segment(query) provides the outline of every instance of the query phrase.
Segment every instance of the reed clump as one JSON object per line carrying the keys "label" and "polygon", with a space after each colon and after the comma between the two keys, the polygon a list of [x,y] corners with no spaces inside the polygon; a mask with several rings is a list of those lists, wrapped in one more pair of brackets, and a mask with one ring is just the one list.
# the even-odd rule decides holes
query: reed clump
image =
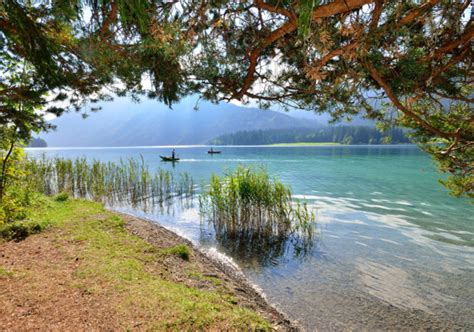
{"label": "reed clump", "polygon": [[134,206],[145,202],[153,204],[166,202],[174,198],[194,196],[194,186],[193,179],[187,174],[182,174],[176,177],[169,171],[158,169],[155,173],[150,172],[144,160],[129,159],[118,163],[110,162],[103,162],[96,160],[89,162],[84,158],[73,160],[61,158],[48,158],[44,157],[37,159],[29,159],[25,161],[25,169],[31,176],[31,183],[32,189],[50,196],[65,194],[75,198],[83,198],[103,202],[111,205],[122,204],[130,204]]}
{"label": "reed clump", "polygon": [[263,246],[283,241],[290,238],[296,243],[304,245],[310,243],[314,233],[314,224],[315,216],[305,203],[295,202],[292,197],[290,188],[277,179],[270,177],[266,170],[239,166],[232,172],[222,177],[215,175],[211,177],[210,185],[206,188],[200,198],[200,207],[201,213],[214,227],[217,238],[226,241],[245,243],[258,243]]}

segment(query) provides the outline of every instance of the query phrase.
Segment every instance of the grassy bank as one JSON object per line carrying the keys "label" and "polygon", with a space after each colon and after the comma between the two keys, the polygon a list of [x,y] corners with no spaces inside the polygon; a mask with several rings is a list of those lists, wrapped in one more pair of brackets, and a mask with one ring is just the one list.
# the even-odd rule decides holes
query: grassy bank
{"label": "grassy bank", "polygon": [[295,143],[283,143],[271,144],[267,146],[286,147],[302,147],[321,146],[336,146],[341,145],[340,143],[326,142],[299,142]]}
{"label": "grassy bank", "polygon": [[197,258],[198,253],[184,243],[179,244],[166,242],[167,246],[160,248],[145,241],[128,230],[123,217],[106,210],[100,204],[79,200],[58,200],[43,198],[42,207],[32,212],[29,223],[34,230],[37,225],[38,234],[30,236],[20,242],[0,240],[0,289],[0,315],[3,327],[18,329],[110,329],[200,330],[268,329],[271,325],[254,311],[241,305],[233,292],[216,276],[206,274],[206,269]]}

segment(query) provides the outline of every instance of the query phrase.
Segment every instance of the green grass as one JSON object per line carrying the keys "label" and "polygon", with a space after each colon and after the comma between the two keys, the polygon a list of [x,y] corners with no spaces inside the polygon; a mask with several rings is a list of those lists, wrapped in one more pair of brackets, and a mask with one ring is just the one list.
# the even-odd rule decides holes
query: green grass
{"label": "green grass", "polygon": [[191,252],[188,246],[184,245],[177,245],[170,248],[164,249],[160,251],[162,253],[166,255],[175,255],[179,257],[184,260],[189,261],[191,253]]}
{"label": "green grass", "polygon": [[57,197],[52,198],[37,194],[27,212],[27,219],[8,223],[0,224],[0,239],[8,241],[21,241],[31,235],[40,233],[52,225],[60,225],[63,221],[64,216],[70,213],[67,207],[62,200],[58,200]]}
{"label": "green grass", "polygon": [[[74,286],[89,294],[100,293],[115,300],[116,310],[125,316],[134,312],[146,318],[143,329],[174,330],[241,330],[270,329],[270,325],[255,312],[235,305],[235,299],[223,289],[213,290],[203,290],[187,286],[183,283],[170,281],[163,276],[159,262],[163,260],[163,254],[179,255],[190,270],[195,268],[191,260],[191,249],[184,245],[177,246],[162,250],[158,250],[138,237],[131,234],[125,229],[123,220],[118,216],[104,209],[101,204],[82,200],[73,200],[59,201],[47,198],[47,204],[33,213],[30,222],[39,225],[48,225],[51,231],[48,236],[55,236],[57,242],[74,245],[74,255],[78,257],[80,263],[74,274]],[[9,272],[0,268],[0,276],[7,276]]]}
{"label": "green grass", "polygon": [[267,146],[286,147],[302,147],[321,146],[336,146],[341,145],[340,143],[328,142],[299,142],[295,143],[281,143],[271,144]]}
{"label": "green grass", "polygon": [[0,267],[0,278],[6,278],[11,277],[13,276],[13,272],[10,270],[1,266]]}

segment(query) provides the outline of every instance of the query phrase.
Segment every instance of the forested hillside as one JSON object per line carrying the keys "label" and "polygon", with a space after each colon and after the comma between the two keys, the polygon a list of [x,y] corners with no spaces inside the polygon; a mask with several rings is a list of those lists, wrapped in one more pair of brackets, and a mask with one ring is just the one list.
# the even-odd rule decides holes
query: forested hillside
{"label": "forested hillside", "polygon": [[221,135],[210,141],[210,144],[221,145],[264,145],[282,143],[317,142],[329,142],[345,144],[390,144],[411,143],[402,129],[397,128],[391,129],[383,133],[373,127],[363,126],[327,126],[315,129],[311,128],[291,128],[247,131],[240,131],[230,134]]}

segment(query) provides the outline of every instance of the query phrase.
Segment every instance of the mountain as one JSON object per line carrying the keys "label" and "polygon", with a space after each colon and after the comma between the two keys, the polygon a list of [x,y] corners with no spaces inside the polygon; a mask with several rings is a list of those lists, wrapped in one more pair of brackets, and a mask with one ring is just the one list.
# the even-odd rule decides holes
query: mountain
{"label": "mountain", "polygon": [[32,138],[28,144],[27,147],[36,148],[42,148],[47,147],[47,144],[45,140],[40,138]]}
{"label": "mountain", "polygon": [[200,102],[198,111],[194,110],[196,99],[186,98],[171,109],[164,105],[152,100],[147,100],[140,103],[134,103],[122,97],[113,102],[102,104],[102,111],[91,113],[84,120],[81,114],[72,112],[51,121],[58,129],[39,136],[47,141],[49,147],[80,147],[103,146],[131,146],[204,144],[214,138],[223,134],[246,130],[277,129],[281,128],[318,127],[319,123],[315,120],[296,118],[280,112],[243,107],[227,103],[214,104],[207,102]]}

